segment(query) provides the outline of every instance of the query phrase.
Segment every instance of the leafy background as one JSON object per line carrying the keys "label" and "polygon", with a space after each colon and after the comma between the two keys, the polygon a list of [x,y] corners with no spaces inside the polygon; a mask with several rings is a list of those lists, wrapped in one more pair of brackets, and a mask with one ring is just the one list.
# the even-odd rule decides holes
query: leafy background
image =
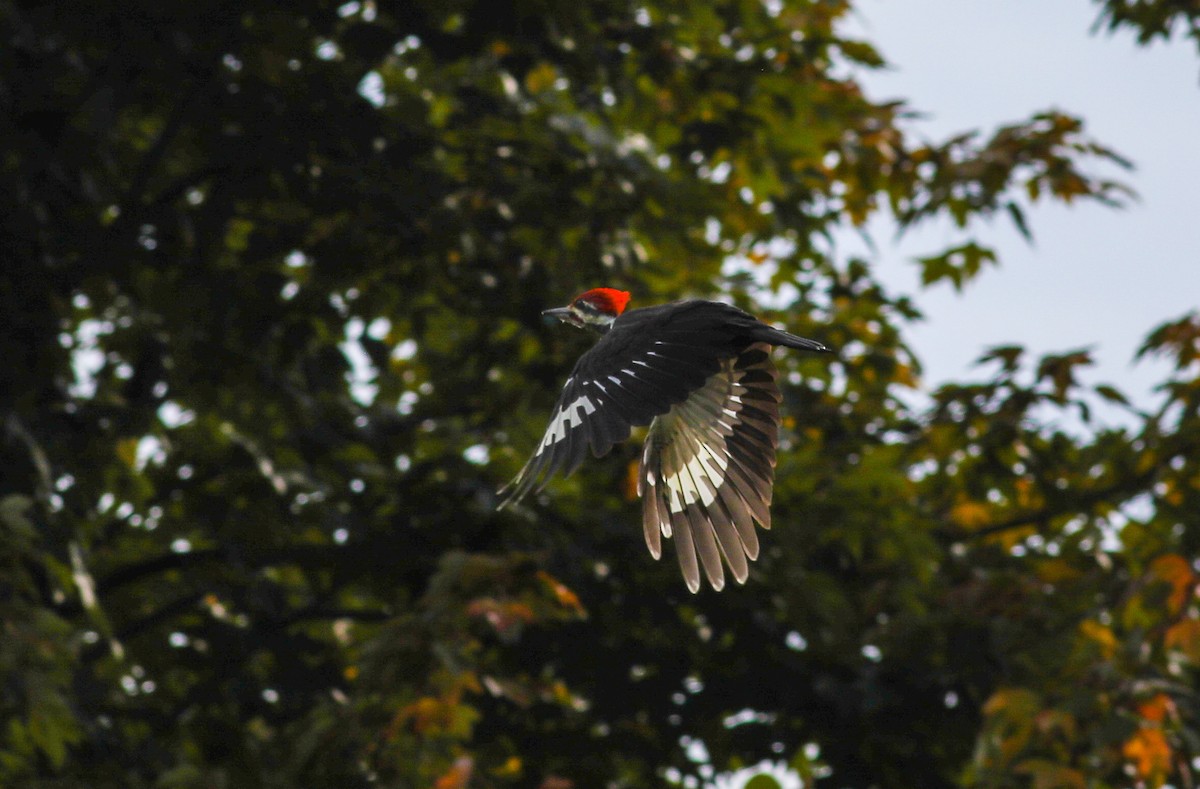
{"label": "leafy background", "polygon": [[[1129,186],[1096,175],[1124,162],[1066,112],[1044,113],[945,141],[915,141],[903,129],[907,105],[869,101],[853,75],[885,64],[870,42],[841,35],[851,2],[543,2],[247,3],[0,4],[0,202],[0,359],[0,622],[0,785],[61,787],[573,787],[693,784],[768,758],[823,786],[1192,786],[1199,756],[1197,550],[1200,533],[1200,316],[1166,316],[1141,349],[1172,363],[1154,410],[1129,403],[1117,388],[1080,384],[1083,350],[1035,358],[1015,345],[985,350],[983,381],[943,386],[917,406],[921,366],[904,342],[918,304],[880,285],[869,260],[840,255],[832,236],[888,212],[907,227],[950,217],[961,237],[920,257],[925,284],[965,285],[996,257],[974,231],[993,217],[1031,233],[1024,200],[1125,204]],[[565,371],[590,340],[542,323],[540,310],[600,282],[631,290],[639,304],[716,293],[840,350],[835,360],[783,354],[786,421],[768,546],[745,588],[689,596],[671,560],[653,563],[641,547],[630,475],[637,445],[623,446],[516,512],[495,512],[496,492],[536,442]],[[1194,2],[1098,2],[1101,19],[1150,40],[1175,26],[1196,37]],[[1127,426],[1063,433],[1058,416],[1088,419],[1097,397],[1127,411]]]}

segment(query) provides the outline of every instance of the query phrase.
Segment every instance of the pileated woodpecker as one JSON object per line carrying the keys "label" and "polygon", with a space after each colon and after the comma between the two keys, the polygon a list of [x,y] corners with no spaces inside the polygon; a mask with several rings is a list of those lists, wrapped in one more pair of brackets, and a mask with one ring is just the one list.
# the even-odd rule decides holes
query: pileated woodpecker
{"label": "pileated woodpecker", "polygon": [[631,434],[631,427],[649,424],[638,477],[638,492],[642,499],[645,543],[656,560],[661,557],[661,537],[676,537],[678,560],[688,588],[694,593],[700,588],[700,566],[715,590],[724,588],[723,557],[737,583],[743,583],[760,548],[753,521],[769,529],[781,397],[769,351],[775,344],[808,351],[830,351],[825,345],[773,328],[732,305],[704,300],[688,300],[624,312],[630,293],[601,287],[579,295],[568,306],[543,312],[564,322],[601,333],[601,339],[579,359],[565,385],[539,447],[514,480],[501,490],[501,508],[541,489],[556,472],[572,473],[583,461],[587,448],[598,458]]}

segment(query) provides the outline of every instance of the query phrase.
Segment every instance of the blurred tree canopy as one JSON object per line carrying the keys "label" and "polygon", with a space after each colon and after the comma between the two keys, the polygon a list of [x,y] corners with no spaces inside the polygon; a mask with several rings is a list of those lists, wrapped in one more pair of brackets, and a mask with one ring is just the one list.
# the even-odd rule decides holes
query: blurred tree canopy
{"label": "blurred tree canopy", "polygon": [[[0,1],[0,436],[0,785],[72,787],[578,787],[689,784],[770,757],[825,787],[1052,787],[1193,786],[1200,756],[1198,553],[1200,546],[1200,316],[1167,316],[1142,349],[1175,362],[1155,410],[1130,404],[1116,387],[1081,385],[1084,350],[1033,359],[1017,346],[986,351],[980,379],[913,398],[921,370],[903,340],[918,311],[909,294],[887,293],[866,261],[839,255],[836,236],[885,211],[905,226],[949,216],[961,237],[918,261],[927,283],[965,284],[996,257],[975,231],[995,218],[1030,232],[1026,208],[1040,200],[1122,204],[1129,190],[1099,175],[1122,158],[1087,136],[1080,119],[1054,110],[936,143],[912,138],[905,103],[867,98],[854,77],[885,62],[870,44],[841,34],[849,0],[378,2],[19,3]],[[628,474],[638,447],[622,447],[516,512],[495,513],[496,491],[533,448],[566,370],[590,339],[542,323],[540,310],[600,283],[633,290],[637,304],[719,293],[841,351],[835,361],[782,355],[786,406],[772,533],[746,587],[688,595],[672,562],[645,555]],[[1195,2],[1099,2],[1102,23],[1154,39],[1180,18],[1195,31]],[[1124,427],[1060,428],[1103,402],[1125,411]]]}

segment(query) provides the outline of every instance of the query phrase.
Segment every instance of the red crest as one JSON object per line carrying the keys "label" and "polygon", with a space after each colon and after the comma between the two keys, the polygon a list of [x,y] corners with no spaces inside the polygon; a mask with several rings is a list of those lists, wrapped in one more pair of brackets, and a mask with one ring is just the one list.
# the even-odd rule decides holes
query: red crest
{"label": "red crest", "polygon": [[574,301],[587,301],[601,311],[615,315],[621,315],[630,299],[630,292],[607,288],[595,288],[580,294]]}

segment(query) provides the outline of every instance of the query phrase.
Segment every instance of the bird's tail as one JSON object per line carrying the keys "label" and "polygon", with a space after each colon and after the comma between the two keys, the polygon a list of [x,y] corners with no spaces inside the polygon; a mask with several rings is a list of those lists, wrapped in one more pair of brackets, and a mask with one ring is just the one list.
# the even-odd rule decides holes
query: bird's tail
{"label": "bird's tail", "polygon": [[760,332],[761,336],[756,338],[774,345],[780,345],[794,349],[828,353],[832,353],[833,349],[817,341],[802,337],[768,326],[764,326],[765,331]]}

